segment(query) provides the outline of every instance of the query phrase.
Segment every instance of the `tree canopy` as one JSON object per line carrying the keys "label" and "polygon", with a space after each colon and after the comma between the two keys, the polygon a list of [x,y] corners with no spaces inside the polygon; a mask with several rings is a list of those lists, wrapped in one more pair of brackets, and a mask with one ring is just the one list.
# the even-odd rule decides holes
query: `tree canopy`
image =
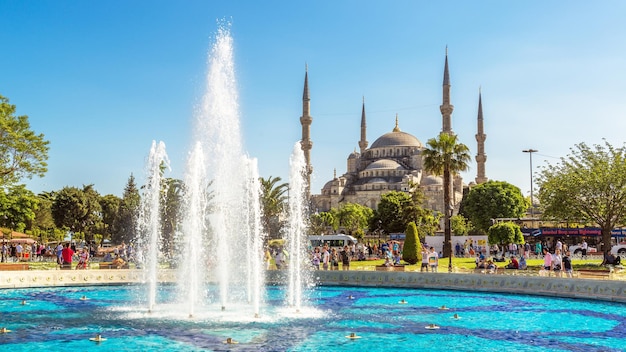
{"label": "tree canopy", "polygon": [[463,211],[474,227],[483,233],[487,233],[492,224],[492,219],[501,218],[515,218],[522,217],[525,213],[529,205],[519,188],[509,183],[501,181],[490,181],[477,185],[471,188],[469,192],[462,202]]}
{"label": "tree canopy", "polygon": [[544,218],[559,220],[567,220],[591,222],[596,223],[602,230],[603,243],[607,245],[611,243],[611,230],[618,225],[624,224],[626,217],[626,146],[615,148],[605,140],[603,145],[598,144],[591,147],[584,143],[575,145],[568,156],[561,158],[557,165],[548,164],[540,170],[537,182],[539,189],[539,199]]}
{"label": "tree canopy", "polygon": [[489,228],[488,233],[488,242],[491,244],[501,244],[503,245],[511,243],[521,244],[525,243],[523,235],[519,226],[511,222],[503,222],[494,225]]}
{"label": "tree canopy", "polygon": [[47,171],[48,143],[50,142],[45,140],[43,134],[37,134],[31,130],[30,124],[28,120],[28,116],[15,116],[16,106],[10,104],[8,99],[0,94],[0,186],[5,186],[17,183],[22,178],[32,178],[32,176],[37,176],[42,177]]}
{"label": "tree canopy", "polygon": [[373,214],[373,210],[371,208],[355,203],[345,203],[337,210],[337,218],[339,226],[344,227],[348,232],[350,234],[358,238],[362,238]]}
{"label": "tree canopy", "polygon": [[271,176],[266,179],[259,178],[261,189],[261,197],[260,199],[262,211],[261,220],[264,231],[272,238],[278,238],[282,227],[282,223],[280,220],[280,216],[283,212],[287,198],[287,192],[289,188],[288,183],[280,183],[282,179],[279,177],[273,177]]}
{"label": "tree canopy", "polygon": [[469,153],[469,149],[466,145],[459,143],[456,135],[451,133],[441,132],[437,138],[432,138],[427,141],[427,146],[423,152],[424,161],[423,162],[425,171],[438,175],[443,175],[444,189],[444,216],[446,220],[444,235],[444,256],[447,257],[451,255],[452,248],[451,237],[451,230],[448,223],[449,219],[449,215],[446,210],[453,205],[450,203],[451,195],[451,180],[452,176],[468,169],[471,158]]}

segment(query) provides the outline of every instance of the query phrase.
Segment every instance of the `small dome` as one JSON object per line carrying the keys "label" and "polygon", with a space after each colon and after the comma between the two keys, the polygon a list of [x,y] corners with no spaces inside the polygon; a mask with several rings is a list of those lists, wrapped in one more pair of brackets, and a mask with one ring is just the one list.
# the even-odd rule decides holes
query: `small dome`
{"label": "small dome", "polygon": [[422,148],[422,144],[417,138],[410,134],[405,132],[399,131],[394,131],[385,134],[377,139],[371,146],[370,149],[387,147],[404,146],[410,146]]}
{"label": "small dome", "polygon": [[354,152],[350,154],[348,158],[349,159],[355,159],[359,158],[360,154],[358,152]]}
{"label": "small dome", "polygon": [[421,182],[421,185],[424,186],[439,185],[443,185],[443,180],[441,177],[437,176],[430,175],[425,177],[424,177]]}
{"label": "small dome", "polygon": [[386,159],[376,160],[375,162],[368,165],[365,170],[374,170],[378,169],[393,170],[405,170],[405,168],[396,162],[397,161]]}

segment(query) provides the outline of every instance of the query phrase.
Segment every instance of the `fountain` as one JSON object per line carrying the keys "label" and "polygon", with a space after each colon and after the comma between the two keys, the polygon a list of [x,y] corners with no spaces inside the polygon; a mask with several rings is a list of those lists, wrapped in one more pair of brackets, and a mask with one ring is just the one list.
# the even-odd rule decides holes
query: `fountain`
{"label": "fountain", "polygon": [[147,272],[148,294],[148,310],[152,311],[156,303],[157,278],[158,270],[158,254],[160,251],[159,243],[160,227],[161,223],[160,214],[161,187],[163,178],[162,167],[169,167],[169,162],[164,143],[153,141],[147,162],[147,166],[146,170],[147,174],[140,211],[138,226],[140,255],[137,256],[145,260],[145,268]]}
{"label": "fountain", "polygon": [[[193,317],[199,307],[210,305],[211,301],[218,304],[222,311],[235,302],[239,309],[242,302],[250,304],[253,316],[260,316],[265,279],[262,264],[264,234],[261,228],[260,191],[257,161],[246,156],[242,147],[238,106],[238,97],[234,72],[232,37],[227,29],[219,28],[215,43],[209,54],[206,92],[195,114],[193,145],[187,161],[184,179],[184,216],[176,242],[180,249],[178,281],[180,303],[185,305],[189,317]],[[161,165],[167,158],[164,154],[165,147],[162,142],[156,148],[153,143],[148,166],[147,186],[145,190],[140,234],[150,240],[144,240],[147,260],[149,290],[148,309],[153,310],[155,305],[158,258],[159,207],[161,174]],[[216,297],[207,296],[206,283],[216,281],[220,289]]]}
{"label": "fountain", "polygon": [[294,145],[290,161],[289,198],[288,202],[289,208],[286,236],[290,256],[288,270],[289,271],[287,304],[295,308],[296,312],[300,311],[302,304],[302,294],[303,288],[307,286],[309,281],[305,274],[311,270],[307,270],[308,260],[303,254],[307,250],[304,239],[307,224],[306,220],[307,210],[305,197],[306,193],[306,164],[304,154],[299,142]]}

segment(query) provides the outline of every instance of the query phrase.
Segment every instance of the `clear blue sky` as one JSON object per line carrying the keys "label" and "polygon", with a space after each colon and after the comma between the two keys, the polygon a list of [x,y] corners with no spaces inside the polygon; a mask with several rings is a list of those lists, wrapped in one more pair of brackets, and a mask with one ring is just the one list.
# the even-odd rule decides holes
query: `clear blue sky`
{"label": "clear blue sky", "polygon": [[[313,192],[317,194],[336,168],[339,175],[346,171],[346,157],[357,147],[362,100],[365,96],[369,143],[392,129],[398,112],[401,129],[425,142],[441,131],[441,89],[445,47],[449,48],[454,130],[475,156],[478,88],[482,85],[488,178],[514,183],[528,195],[530,187],[529,159],[522,149],[539,149],[533,159],[536,169],[547,161],[555,163],[577,143],[600,144],[605,137],[613,145],[622,145],[626,128],[626,1],[293,1],[62,1],[0,0],[0,93],[11,100],[20,115],[28,115],[33,129],[51,141],[47,177],[26,182],[33,192],[58,190],[65,186],[93,184],[100,193],[121,195],[131,172],[141,182],[144,178],[144,165],[152,140],[165,141],[173,170],[168,176],[182,178],[195,109],[204,91],[207,55],[221,19],[232,23],[245,150],[259,161],[260,175],[288,177],[288,160],[294,142],[300,139],[301,127],[299,123],[305,63],[309,67],[312,125]],[[474,162],[464,177],[467,183],[477,175]]]}

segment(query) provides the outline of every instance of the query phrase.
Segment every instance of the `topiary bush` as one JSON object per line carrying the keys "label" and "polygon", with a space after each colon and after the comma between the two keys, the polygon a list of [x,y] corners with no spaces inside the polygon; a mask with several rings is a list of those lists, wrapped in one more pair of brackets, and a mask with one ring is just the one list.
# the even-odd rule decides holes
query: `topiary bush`
{"label": "topiary bush", "polygon": [[416,225],[414,222],[410,222],[407,226],[405,233],[405,240],[403,248],[402,259],[406,262],[410,264],[415,264],[421,261],[421,241],[420,243]]}

